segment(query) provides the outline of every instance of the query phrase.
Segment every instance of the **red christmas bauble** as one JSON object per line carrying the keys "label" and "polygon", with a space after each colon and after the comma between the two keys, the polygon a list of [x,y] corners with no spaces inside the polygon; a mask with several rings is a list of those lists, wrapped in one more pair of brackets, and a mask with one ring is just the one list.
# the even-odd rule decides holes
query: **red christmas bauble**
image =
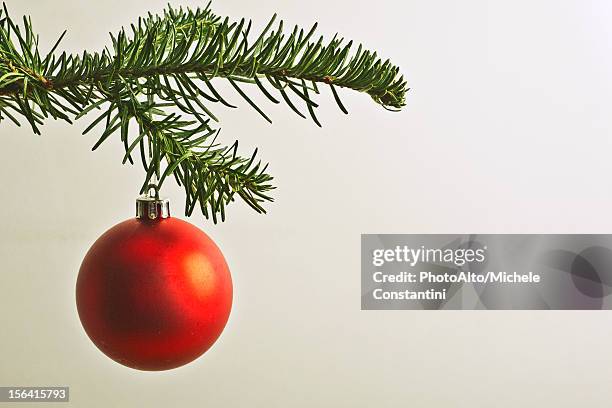
{"label": "red christmas bauble", "polygon": [[76,286],[76,299],[79,316],[85,331],[96,346],[110,358],[126,366],[142,370],[165,370],[178,367],[194,360],[210,348],[220,335],[229,317],[232,301],[232,284],[230,272],[221,251],[205,233],[191,224],[175,218],[130,219],[115,226],[102,235],[93,245],[83,260]]}

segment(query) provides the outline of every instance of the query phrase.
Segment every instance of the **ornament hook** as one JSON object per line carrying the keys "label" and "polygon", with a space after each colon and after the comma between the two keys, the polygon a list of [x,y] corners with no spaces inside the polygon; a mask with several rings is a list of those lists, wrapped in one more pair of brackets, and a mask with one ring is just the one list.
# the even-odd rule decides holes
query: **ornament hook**
{"label": "ornament hook", "polygon": [[150,191],[153,189],[155,193],[153,197],[156,199],[154,200],[159,200],[159,186],[156,184],[152,183],[147,186],[147,191],[146,195],[151,198]]}

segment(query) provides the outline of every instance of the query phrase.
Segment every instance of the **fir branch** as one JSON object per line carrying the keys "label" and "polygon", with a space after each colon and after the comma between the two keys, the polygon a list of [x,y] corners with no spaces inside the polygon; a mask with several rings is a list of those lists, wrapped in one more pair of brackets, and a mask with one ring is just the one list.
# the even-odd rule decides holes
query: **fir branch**
{"label": "fir branch", "polygon": [[[0,15],[0,120],[7,118],[18,125],[23,117],[38,135],[45,119],[50,117],[71,122],[95,111],[99,114],[86,129],[85,134],[100,124],[104,128],[93,150],[119,131],[126,151],[123,162],[134,162],[133,156],[139,153],[146,175],[141,192],[156,178],[160,187],[170,175],[185,189],[187,216],[198,206],[206,218],[225,220],[225,207],[238,196],[257,212],[264,212],[263,203],[273,199],[267,194],[274,188],[264,166],[256,158],[257,150],[248,159],[237,154],[237,142],[230,147],[222,147],[215,143],[218,132],[210,123],[219,121],[210,107],[215,103],[235,108],[213,86],[213,80],[225,79],[248,104],[271,123],[269,116],[248,95],[246,87],[255,87],[274,103],[284,102],[300,116],[305,117],[296,104],[303,104],[314,122],[320,126],[314,110],[319,106],[312,97],[320,93],[317,84],[328,84],[339,109],[347,113],[336,88],[347,88],[368,94],[373,100],[387,109],[399,111],[405,104],[406,83],[396,67],[361,46],[351,55],[352,43],[337,37],[326,43],[322,36],[315,41],[316,23],[308,32],[295,26],[290,35],[285,33],[282,20],[275,26],[276,15],[256,38],[251,37],[251,21],[231,22],[214,15],[209,6],[203,9],[175,9],[170,6],[160,15],[151,14],[115,35],[111,34],[112,48],[100,52],[71,55],[57,52],[65,31],[48,53],[41,54],[31,20],[25,16],[21,25],[14,23],[4,5]],[[139,134],[131,135],[130,124],[137,124]]]}

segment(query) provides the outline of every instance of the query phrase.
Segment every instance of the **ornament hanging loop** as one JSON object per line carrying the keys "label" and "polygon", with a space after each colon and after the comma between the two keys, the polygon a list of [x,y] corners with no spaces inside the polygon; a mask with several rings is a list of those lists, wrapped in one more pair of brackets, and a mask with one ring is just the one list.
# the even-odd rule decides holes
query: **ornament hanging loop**
{"label": "ornament hanging loop", "polygon": [[[160,198],[159,193],[159,185],[152,183],[147,186],[147,190],[145,194],[137,198],[136,203],[136,219],[146,219],[150,220],[165,219],[170,217],[170,213],[169,200],[164,198]],[[155,191],[152,197],[151,195],[151,190]]]}
{"label": "ornament hanging loop", "polygon": [[159,186],[156,184],[152,183],[147,186],[147,191],[146,196],[151,197],[150,193],[152,189],[153,191],[154,189],[154,196],[155,200],[159,200]]}

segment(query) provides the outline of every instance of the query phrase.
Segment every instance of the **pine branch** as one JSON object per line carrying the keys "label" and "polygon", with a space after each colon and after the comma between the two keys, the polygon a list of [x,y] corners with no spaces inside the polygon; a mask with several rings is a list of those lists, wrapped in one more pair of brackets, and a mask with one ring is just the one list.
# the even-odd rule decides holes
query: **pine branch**
{"label": "pine branch", "polygon": [[[215,143],[217,132],[210,123],[219,121],[210,108],[215,104],[235,107],[222,97],[212,82],[226,79],[241,97],[266,120],[271,121],[263,109],[250,98],[244,88],[255,87],[274,103],[284,102],[301,117],[306,116],[298,106],[303,105],[315,123],[321,126],[315,112],[318,105],[311,96],[319,94],[318,84],[328,85],[339,108],[347,114],[336,88],[347,88],[368,94],[373,100],[387,109],[399,111],[405,104],[406,84],[397,67],[360,46],[351,56],[352,43],[335,36],[328,44],[321,37],[314,41],[316,23],[308,32],[295,26],[290,35],[285,34],[282,20],[275,27],[276,15],[256,38],[250,38],[251,22],[234,22],[215,16],[209,7],[195,10],[167,8],[161,16],[149,14],[130,27],[130,34],[124,28],[116,35],[111,35],[112,49],[72,56],[57,50],[65,32],[48,53],[42,56],[29,18],[24,18],[21,26],[14,23],[4,6],[0,21],[0,120],[7,118],[19,126],[19,118],[24,118],[38,135],[45,119],[50,117],[71,122],[95,111],[99,113],[84,133],[99,125],[105,127],[93,150],[119,131],[126,150],[124,161],[133,163],[133,154],[139,151],[146,174],[142,192],[156,175],[160,187],[170,175],[185,189],[186,201],[185,212],[189,216],[198,204],[205,218],[225,220],[225,207],[238,196],[257,212],[265,212],[262,203],[273,200],[267,193],[274,188],[270,183],[272,178],[256,158],[256,150],[250,158],[238,157],[237,142],[230,147],[222,147]],[[139,134],[131,135],[131,124],[137,124]]]}

